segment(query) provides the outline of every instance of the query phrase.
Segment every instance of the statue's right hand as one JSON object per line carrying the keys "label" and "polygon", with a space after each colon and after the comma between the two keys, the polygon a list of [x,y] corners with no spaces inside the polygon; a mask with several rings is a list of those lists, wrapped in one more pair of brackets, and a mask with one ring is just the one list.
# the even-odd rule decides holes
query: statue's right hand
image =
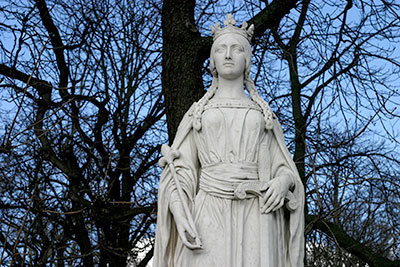
{"label": "statue's right hand", "polygon": [[202,247],[196,241],[196,237],[197,239],[194,229],[194,224],[192,227],[184,214],[182,206],[179,202],[176,202],[171,205],[170,209],[174,217],[175,222],[179,237],[185,246],[192,250],[197,249],[201,249]]}

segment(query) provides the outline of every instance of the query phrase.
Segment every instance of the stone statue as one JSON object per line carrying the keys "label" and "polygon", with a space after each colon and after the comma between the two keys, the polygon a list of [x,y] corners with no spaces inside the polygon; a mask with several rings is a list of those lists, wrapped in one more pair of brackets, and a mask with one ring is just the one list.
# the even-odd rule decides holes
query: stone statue
{"label": "stone statue", "polygon": [[[210,66],[214,81],[206,94],[188,110],[181,122],[172,146],[163,145],[160,165],[164,167],[159,187],[158,214],[153,267],[303,267],[304,247],[304,189],[293,161],[286,147],[281,127],[268,105],[259,95],[250,77],[251,51],[250,41],[254,30],[253,25],[249,27],[244,22],[241,28],[235,27],[235,20],[229,14],[222,29],[218,23],[212,29],[214,43],[211,49]],[[250,96],[245,95],[244,84]]]}

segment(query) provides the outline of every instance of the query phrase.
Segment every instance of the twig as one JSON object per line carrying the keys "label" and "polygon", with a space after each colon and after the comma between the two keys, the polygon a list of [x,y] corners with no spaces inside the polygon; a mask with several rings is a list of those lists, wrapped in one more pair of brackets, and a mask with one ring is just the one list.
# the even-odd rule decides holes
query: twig
{"label": "twig", "polygon": [[81,210],[66,212],[62,212],[50,210],[43,210],[43,212],[51,213],[56,214],[67,215],[71,215],[75,214],[80,213],[84,210],[83,209],[79,209]]}
{"label": "twig", "polygon": [[32,195],[30,199],[30,202],[27,210],[22,224],[18,232],[15,243],[13,249],[13,253],[12,258],[10,263],[10,267],[13,265],[14,261],[14,255],[17,253],[15,253],[19,240],[20,236],[27,219],[29,213],[32,205],[34,196],[38,185],[38,183],[36,182],[33,190]]}
{"label": "twig", "polygon": [[11,136],[13,127],[14,127],[18,116],[21,110],[24,99],[27,92],[27,89],[35,71],[37,68],[40,61],[41,56],[43,53],[46,47],[46,45],[49,40],[49,37],[44,44],[42,50],[41,50],[35,63],[31,73],[26,83],[26,85],[24,89],[24,93],[23,94],[16,113],[13,120],[7,136],[6,143],[8,145],[10,141]]}

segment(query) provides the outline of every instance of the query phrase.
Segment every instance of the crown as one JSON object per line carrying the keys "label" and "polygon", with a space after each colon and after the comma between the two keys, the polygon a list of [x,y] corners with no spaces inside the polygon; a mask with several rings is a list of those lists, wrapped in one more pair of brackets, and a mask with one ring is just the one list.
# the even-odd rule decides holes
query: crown
{"label": "crown", "polygon": [[250,44],[254,31],[254,25],[251,25],[247,30],[248,24],[247,22],[243,22],[241,27],[235,27],[236,21],[233,17],[232,14],[227,14],[226,20],[224,22],[225,27],[221,28],[219,23],[218,22],[214,25],[216,26],[211,26],[211,33],[212,31],[213,41],[214,41],[221,36],[228,33],[233,33],[238,34],[242,36],[247,39]]}

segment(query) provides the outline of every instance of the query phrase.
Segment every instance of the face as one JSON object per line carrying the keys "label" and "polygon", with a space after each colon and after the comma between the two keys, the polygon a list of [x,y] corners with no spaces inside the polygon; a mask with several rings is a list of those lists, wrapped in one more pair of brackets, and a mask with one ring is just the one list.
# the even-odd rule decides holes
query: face
{"label": "face", "polygon": [[246,59],[245,50],[238,38],[242,38],[235,35],[237,34],[225,34],[216,40],[213,46],[213,55],[215,67],[219,76],[225,79],[231,80],[239,78],[242,74],[243,76],[246,65]]}

